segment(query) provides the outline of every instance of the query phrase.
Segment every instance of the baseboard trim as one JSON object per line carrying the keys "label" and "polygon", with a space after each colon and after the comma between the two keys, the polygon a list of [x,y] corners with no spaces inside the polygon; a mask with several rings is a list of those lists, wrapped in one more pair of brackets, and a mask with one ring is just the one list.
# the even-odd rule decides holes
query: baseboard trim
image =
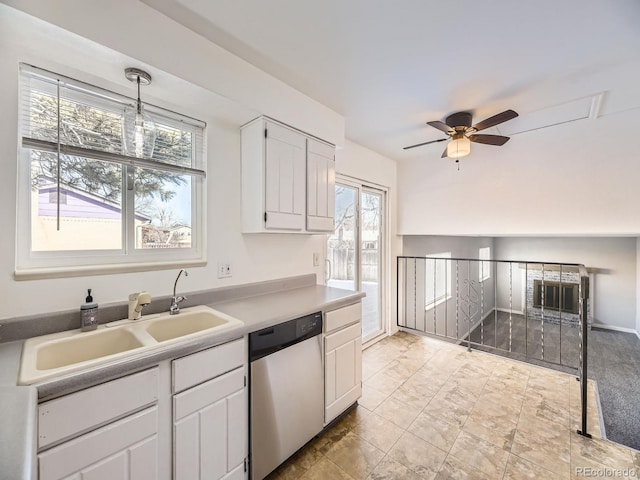
{"label": "baseboard trim", "polygon": [[[485,320],[491,315],[492,315],[495,309],[491,309],[480,319],[475,322],[471,327],[471,332],[472,332]],[[457,342],[459,343],[468,338],[469,333],[468,332]]]}
{"label": "baseboard trim", "polygon": [[500,312],[516,314],[520,315],[524,315],[524,312],[520,310],[513,310],[505,308],[497,308],[496,310]]}
{"label": "baseboard trim", "polygon": [[633,328],[614,326],[605,324],[597,323],[592,323],[591,326],[593,328],[607,329],[608,330],[617,331],[627,333],[632,333],[636,335],[640,338],[640,333],[634,329]]}

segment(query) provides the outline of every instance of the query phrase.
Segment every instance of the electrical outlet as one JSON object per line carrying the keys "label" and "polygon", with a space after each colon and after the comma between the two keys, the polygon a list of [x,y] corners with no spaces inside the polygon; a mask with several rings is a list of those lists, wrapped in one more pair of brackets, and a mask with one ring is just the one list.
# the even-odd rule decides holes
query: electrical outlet
{"label": "electrical outlet", "polygon": [[313,255],[313,265],[314,267],[318,267],[320,264],[320,255],[318,252],[314,252]]}
{"label": "electrical outlet", "polygon": [[227,278],[232,276],[232,270],[231,265],[232,264],[219,262],[217,266],[217,277],[220,278]]}

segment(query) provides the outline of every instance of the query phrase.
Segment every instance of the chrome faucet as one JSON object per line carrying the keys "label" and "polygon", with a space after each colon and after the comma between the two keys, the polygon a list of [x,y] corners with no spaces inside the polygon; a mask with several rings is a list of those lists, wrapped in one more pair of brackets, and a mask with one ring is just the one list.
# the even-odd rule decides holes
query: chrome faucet
{"label": "chrome faucet", "polygon": [[176,289],[179,278],[184,273],[185,276],[189,276],[187,270],[181,269],[178,274],[175,281],[173,290],[173,294],[171,302],[170,311],[169,311],[171,315],[179,314],[180,312],[179,304],[187,299],[186,297],[182,296],[176,296]]}

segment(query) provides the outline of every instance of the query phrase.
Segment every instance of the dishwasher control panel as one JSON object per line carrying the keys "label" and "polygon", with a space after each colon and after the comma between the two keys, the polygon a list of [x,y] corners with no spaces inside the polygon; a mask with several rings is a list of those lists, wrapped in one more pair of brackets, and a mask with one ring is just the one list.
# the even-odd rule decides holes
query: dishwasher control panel
{"label": "dishwasher control panel", "polygon": [[306,317],[300,318],[296,320],[296,337],[301,337],[306,335],[312,332],[317,331],[321,332],[322,328],[322,317],[321,313],[317,313]]}
{"label": "dishwasher control panel", "polygon": [[278,324],[249,334],[249,353],[250,361],[253,361],[322,333],[322,313],[319,312]]}

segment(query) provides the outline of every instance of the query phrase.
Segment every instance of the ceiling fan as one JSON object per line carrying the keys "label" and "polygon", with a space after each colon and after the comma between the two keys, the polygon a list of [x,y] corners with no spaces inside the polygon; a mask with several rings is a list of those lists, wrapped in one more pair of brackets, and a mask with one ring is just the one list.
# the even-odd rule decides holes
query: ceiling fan
{"label": "ceiling fan", "polygon": [[477,134],[480,131],[500,124],[517,117],[518,115],[514,110],[507,110],[486,119],[472,126],[472,114],[469,112],[459,112],[449,115],[444,122],[438,121],[433,121],[427,122],[427,124],[447,134],[450,137],[417,144],[402,148],[405,150],[433,143],[445,141],[450,139],[452,140],[442,154],[441,158],[447,157],[456,159],[456,163],[461,158],[469,154],[471,149],[471,142],[479,143],[498,146],[504,145],[509,139],[509,137],[497,135]]}

